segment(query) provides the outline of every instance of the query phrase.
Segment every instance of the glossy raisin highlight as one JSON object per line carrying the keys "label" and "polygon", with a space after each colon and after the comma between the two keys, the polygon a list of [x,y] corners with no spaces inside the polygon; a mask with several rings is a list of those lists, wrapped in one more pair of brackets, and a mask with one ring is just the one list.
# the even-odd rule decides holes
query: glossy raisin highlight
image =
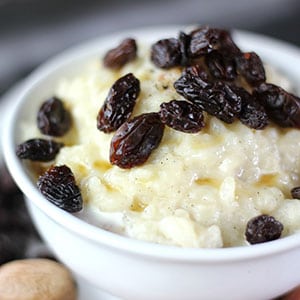
{"label": "glossy raisin highlight", "polygon": [[198,106],[193,104],[186,101],[173,100],[166,103],[161,103],[159,113],[161,121],[168,126],[176,130],[188,133],[195,133],[200,131],[204,126],[204,119],[202,110]]}
{"label": "glossy raisin highlight", "polygon": [[83,202],[80,190],[75,181],[75,178],[70,168],[64,164],[60,166],[54,166],[49,168],[44,174],[39,177],[37,184],[38,188],[46,199],[60,208],[66,211],[73,213],[77,212],[81,210],[83,205]]}
{"label": "glossy raisin highlight", "polygon": [[123,40],[117,47],[108,51],[104,57],[103,61],[105,67],[113,69],[118,69],[122,67],[128,63],[129,62],[134,60],[137,56],[137,45],[135,40],[131,38],[126,38],[128,39]]}
{"label": "glossy raisin highlight", "polygon": [[263,106],[258,102],[256,97],[247,92],[244,88],[241,87],[231,86],[232,89],[234,89],[235,93],[239,95],[241,98],[241,110],[237,117],[242,123],[250,128],[252,128],[258,130],[264,129],[268,124],[269,123],[269,119],[265,110]]}
{"label": "glossy raisin highlight", "polygon": [[151,46],[151,60],[157,67],[166,69],[180,65],[182,60],[182,56],[181,49],[182,45],[177,39],[173,38],[168,38],[170,39],[164,39],[160,40]]}
{"label": "glossy raisin highlight", "polygon": [[116,132],[111,141],[110,150],[110,161],[111,163],[120,167],[126,169],[141,165],[147,160],[154,149],[158,147],[163,136],[164,129],[164,125],[161,121],[158,113],[145,113],[134,118],[124,123]]}
{"label": "glossy raisin highlight", "polygon": [[108,133],[112,132],[118,129],[131,115],[140,92],[140,82],[131,72],[118,79],[113,85],[109,91],[108,95],[105,101],[98,114],[97,119],[97,128],[101,131]]}
{"label": "glossy raisin highlight", "polygon": [[279,239],[283,230],[283,225],[273,217],[268,215],[263,214],[253,218],[248,221],[245,234],[247,241],[251,244],[263,243],[266,242],[274,240]]}
{"label": "glossy raisin highlight", "polygon": [[190,42],[189,53],[192,58],[199,57],[203,56],[220,47],[220,30],[206,26],[202,27],[201,27],[194,30],[190,33]]}
{"label": "glossy raisin highlight", "polygon": [[59,137],[64,135],[68,132],[71,127],[71,116],[69,112],[65,107],[63,101],[56,97],[53,97],[42,104],[38,112],[37,121],[37,125],[41,132],[46,135]]}
{"label": "glossy raisin highlight", "polygon": [[205,61],[208,68],[211,74],[214,78],[228,81],[232,81],[236,79],[237,78],[237,74],[235,61],[232,57],[225,55],[218,51],[212,51],[212,52],[205,56]]}
{"label": "glossy raisin highlight", "polygon": [[61,148],[63,147],[63,143],[59,143],[52,140],[49,140],[37,138],[35,139],[30,139],[18,145],[16,151],[17,156],[22,159],[28,159],[34,161],[40,161],[45,162],[53,160],[56,156]]}
{"label": "glossy raisin highlight", "polygon": [[300,98],[292,94],[287,92],[281,88],[273,84],[262,83],[255,91],[255,95],[259,101],[264,107],[269,117],[273,122],[282,127],[293,127],[300,128]]}
{"label": "glossy raisin highlight", "polygon": [[237,69],[240,75],[243,76],[248,83],[255,86],[261,83],[265,82],[266,79],[264,67],[262,62],[259,56],[254,52],[249,52],[247,53],[240,53],[242,54],[236,56],[235,58]]}
{"label": "glossy raisin highlight", "polygon": [[294,187],[291,191],[291,195],[293,199],[300,199],[300,186],[296,187]]}
{"label": "glossy raisin highlight", "polygon": [[218,118],[227,123],[232,123],[241,110],[241,97],[227,84],[221,81],[211,82],[207,80],[208,77],[204,75],[203,71],[195,72],[195,68],[190,68],[189,70],[184,72],[183,74],[174,84],[176,91],[186,99],[192,102],[208,113]]}

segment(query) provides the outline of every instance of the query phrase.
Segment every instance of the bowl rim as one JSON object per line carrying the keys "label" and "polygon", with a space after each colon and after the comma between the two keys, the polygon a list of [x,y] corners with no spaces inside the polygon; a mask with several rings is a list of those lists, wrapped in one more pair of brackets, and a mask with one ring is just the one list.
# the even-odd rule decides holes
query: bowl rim
{"label": "bowl rim", "polygon": [[[300,232],[278,240],[265,243],[248,246],[214,249],[192,248],[182,248],[174,246],[156,244],[122,236],[92,225],[60,209],[46,200],[35,187],[33,183],[26,174],[23,163],[16,157],[14,136],[17,126],[15,121],[22,110],[21,104],[24,98],[53,72],[60,69],[76,60],[87,58],[98,52],[100,58],[101,52],[99,45],[104,44],[110,44],[125,37],[132,36],[139,38],[158,40],[161,36],[170,37],[182,30],[185,26],[172,25],[170,26],[156,26],[127,30],[102,36],[71,48],[45,62],[30,74],[18,88],[17,93],[11,93],[15,96],[4,117],[4,127],[2,135],[2,143],[4,158],[7,166],[15,181],[25,195],[28,201],[50,218],[71,232],[80,236],[90,241],[115,250],[162,260],[174,260],[188,262],[200,261],[205,262],[229,262],[267,256],[273,254],[280,253],[300,247]],[[291,58],[298,63],[300,70],[300,49],[285,42],[258,34],[234,29],[233,36],[237,43],[260,44],[263,50],[283,54],[283,59]]]}

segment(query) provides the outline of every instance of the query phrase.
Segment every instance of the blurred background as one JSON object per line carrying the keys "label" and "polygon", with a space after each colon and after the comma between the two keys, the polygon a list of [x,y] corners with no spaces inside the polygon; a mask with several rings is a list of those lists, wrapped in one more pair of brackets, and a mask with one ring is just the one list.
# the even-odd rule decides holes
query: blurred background
{"label": "blurred background", "polygon": [[114,31],[158,24],[188,24],[192,23],[207,24],[222,27],[243,29],[265,34],[287,41],[300,46],[300,0],[179,0],[125,0],[121,1],[111,0],[0,0],[0,95],[6,91],[46,59],[73,45]]}

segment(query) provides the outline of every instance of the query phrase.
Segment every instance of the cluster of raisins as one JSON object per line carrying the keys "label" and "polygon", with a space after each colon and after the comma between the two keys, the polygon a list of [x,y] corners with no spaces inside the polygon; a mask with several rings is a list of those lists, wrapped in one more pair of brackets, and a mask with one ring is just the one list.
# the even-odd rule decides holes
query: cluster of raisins
{"label": "cluster of raisins", "polygon": [[[285,91],[280,87],[266,83],[265,71],[261,60],[257,54],[253,52],[243,53],[234,42],[228,31],[205,26],[196,29],[188,34],[181,32],[177,38],[164,39],[157,42],[151,47],[151,60],[158,67],[167,69],[173,67],[184,67],[182,75],[174,84],[176,91],[187,100],[199,106],[203,110],[227,123],[232,123],[236,117],[249,128],[262,129],[266,127],[270,120],[282,127],[299,127],[300,103],[300,98]],[[240,82],[247,82],[248,86],[247,91]]]}
{"label": "cluster of raisins", "polygon": [[[65,107],[63,101],[55,97],[43,102],[38,112],[37,121],[37,126],[43,135],[52,136],[48,139],[38,138],[30,139],[18,145],[16,151],[17,156],[21,159],[28,159],[32,161],[45,162],[50,162],[55,159],[56,156],[64,144],[53,140],[52,137],[61,137],[67,133],[71,128],[72,120],[70,113]],[[79,188],[76,184],[74,176],[70,168],[64,165],[62,166],[52,166],[43,174],[39,178],[37,185],[39,189],[46,199],[57,206],[69,212],[77,212],[81,210],[83,202]]]}

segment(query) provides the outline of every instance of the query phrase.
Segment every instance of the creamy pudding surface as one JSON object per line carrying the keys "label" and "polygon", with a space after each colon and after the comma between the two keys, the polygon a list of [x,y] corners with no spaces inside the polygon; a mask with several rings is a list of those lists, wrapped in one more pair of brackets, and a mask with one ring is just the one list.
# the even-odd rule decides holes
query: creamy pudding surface
{"label": "creamy pudding surface", "polygon": [[[53,94],[61,100],[72,117],[72,126],[69,132],[55,139],[65,144],[51,163],[33,163],[46,169],[49,165],[67,165],[72,171],[80,189],[83,201],[83,210],[75,215],[92,223],[114,232],[136,239],[157,243],[186,247],[214,248],[250,245],[245,236],[247,222],[258,215],[268,215],[273,217],[283,225],[282,237],[290,235],[300,230],[300,201],[291,195],[291,190],[300,185],[300,128],[283,128],[270,121],[264,129],[252,129],[236,119],[231,123],[227,123],[203,111],[204,126],[200,131],[192,133],[182,132],[165,125],[163,136],[159,144],[143,164],[124,169],[109,161],[111,142],[115,132],[103,132],[97,128],[97,116],[113,84],[122,76],[131,73],[140,81],[140,90],[130,119],[145,113],[159,112],[161,103],[173,100],[186,100],[174,89],[174,83],[182,74],[183,67],[159,68],[150,60],[150,45],[140,44],[137,40],[137,57],[118,69],[105,67],[102,60],[92,61],[78,74],[71,78],[62,78],[59,85]],[[271,68],[266,67],[266,82],[290,89],[288,82]],[[34,124],[25,124],[24,140],[42,136]]]}

